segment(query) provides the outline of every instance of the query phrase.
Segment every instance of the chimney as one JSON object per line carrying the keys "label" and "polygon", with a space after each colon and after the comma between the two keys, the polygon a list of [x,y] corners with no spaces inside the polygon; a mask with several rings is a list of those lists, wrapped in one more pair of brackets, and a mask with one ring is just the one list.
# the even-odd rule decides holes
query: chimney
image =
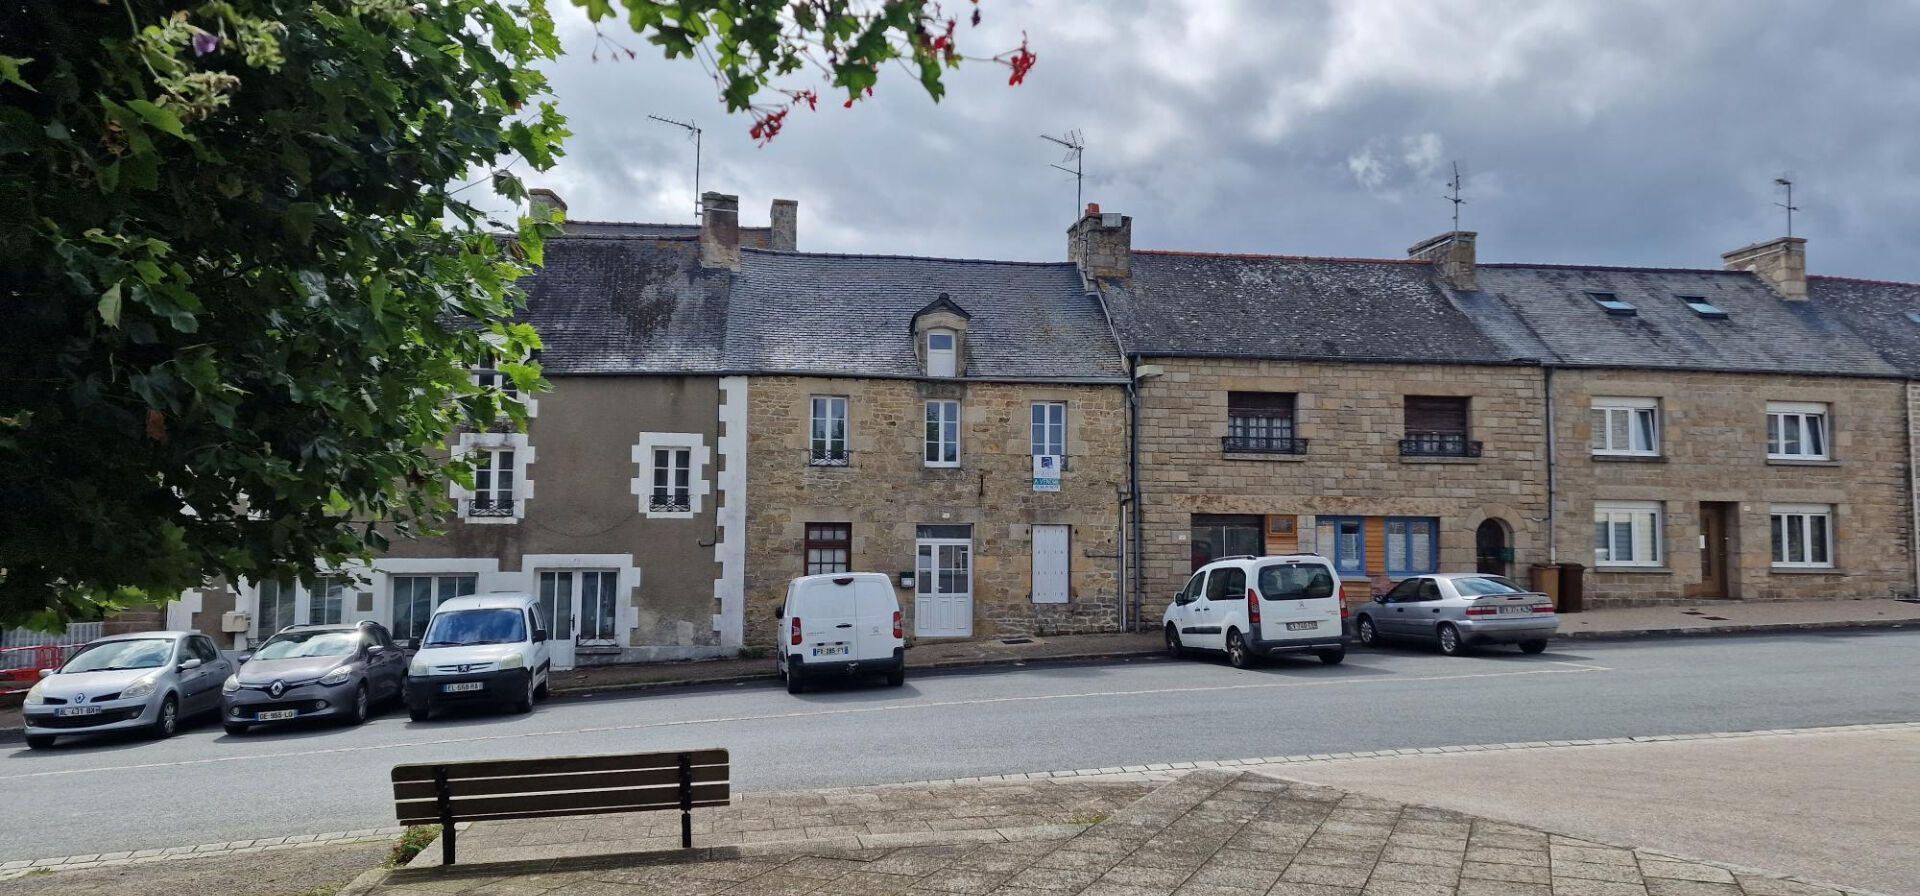
{"label": "chimney", "polygon": [[557,193],[550,189],[542,188],[535,188],[528,191],[529,216],[537,220],[543,221],[548,219],[551,212],[557,209],[564,220],[568,206]]}
{"label": "chimney", "polygon": [[1131,240],[1131,218],[1117,213],[1102,213],[1097,203],[1089,203],[1082,217],[1069,228],[1069,258],[1077,264],[1083,276],[1091,280],[1130,278]]}
{"label": "chimney", "polygon": [[1769,241],[1753,244],[1721,255],[1725,270],[1752,272],[1784,299],[1790,301],[1806,301],[1808,297],[1805,251],[1806,239],[1797,237],[1781,237]]}
{"label": "chimney", "polygon": [[770,213],[770,231],[769,248],[778,251],[797,251],[797,224],[798,204],[796,200],[776,199],[772,201]]}
{"label": "chimney", "polygon": [[725,268],[737,271],[740,266],[740,237],[738,219],[738,197],[709,191],[701,195],[700,256],[702,268]]}
{"label": "chimney", "polygon": [[1450,231],[1421,242],[1408,249],[1408,258],[1434,262],[1436,275],[1445,286],[1456,291],[1477,291],[1476,232]]}

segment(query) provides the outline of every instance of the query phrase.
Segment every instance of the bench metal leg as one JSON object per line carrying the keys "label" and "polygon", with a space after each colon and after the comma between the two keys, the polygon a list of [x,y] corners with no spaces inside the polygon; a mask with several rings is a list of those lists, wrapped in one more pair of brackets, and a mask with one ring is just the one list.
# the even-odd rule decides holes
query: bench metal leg
{"label": "bench metal leg", "polygon": [[441,838],[443,858],[443,865],[450,866],[455,864],[456,858],[455,824],[452,815],[450,787],[446,768],[442,766],[434,769],[437,800],[442,830]]}
{"label": "bench metal leg", "polygon": [[678,753],[680,783],[679,792],[682,815],[681,821],[682,849],[692,849],[692,829],[691,818],[693,777],[690,753]]}

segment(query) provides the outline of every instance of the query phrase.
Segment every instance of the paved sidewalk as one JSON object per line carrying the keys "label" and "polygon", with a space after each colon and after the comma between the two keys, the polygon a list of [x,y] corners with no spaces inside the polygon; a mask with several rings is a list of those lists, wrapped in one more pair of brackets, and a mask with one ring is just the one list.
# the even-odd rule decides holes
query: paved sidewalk
{"label": "paved sidewalk", "polygon": [[1745,632],[1779,632],[1843,628],[1920,626],[1920,604],[1890,599],[1791,601],[1701,601],[1684,605],[1603,609],[1560,616],[1560,636],[1575,638],[1715,634]]}

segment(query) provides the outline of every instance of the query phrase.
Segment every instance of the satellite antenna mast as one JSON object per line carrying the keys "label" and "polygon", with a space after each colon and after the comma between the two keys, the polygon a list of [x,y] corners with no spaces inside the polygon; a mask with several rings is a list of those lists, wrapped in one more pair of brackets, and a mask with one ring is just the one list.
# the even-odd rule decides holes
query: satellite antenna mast
{"label": "satellite antenna mast", "polygon": [[1453,226],[1453,231],[1458,232],[1460,228],[1460,206],[1467,202],[1461,195],[1463,183],[1459,162],[1455,161],[1452,167],[1453,173],[1452,178],[1448,181],[1449,193],[1443,197],[1452,204]]}
{"label": "satellite antenna mast", "polygon": [[1793,233],[1792,221],[1794,212],[1799,208],[1794,205],[1792,197],[1793,183],[1789,176],[1783,175],[1775,179],[1774,183],[1784,188],[1785,192],[1785,202],[1776,202],[1775,205],[1784,209],[1786,216],[1786,236],[1792,237]]}
{"label": "satellite antenna mast", "polygon": [[1050,166],[1074,176],[1076,181],[1076,214],[1083,206],[1082,199],[1084,140],[1079,130],[1073,129],[1058,137],[1042,134],[1040,138],[1063,147],[1067,151],[1061,162],[1072,162],[1073,168],[1068,168],[1060,164],[1050,164]]}
{"label": "satellite antenna mast", "polygon": [[700,188],[701,144],[702,130],[691,121],[683,122],[649,114],[647,118],[666,124],[679,127],[687,131],[695,142],[695,177],[694,181],[695,203],[695,218],[701,217]]}

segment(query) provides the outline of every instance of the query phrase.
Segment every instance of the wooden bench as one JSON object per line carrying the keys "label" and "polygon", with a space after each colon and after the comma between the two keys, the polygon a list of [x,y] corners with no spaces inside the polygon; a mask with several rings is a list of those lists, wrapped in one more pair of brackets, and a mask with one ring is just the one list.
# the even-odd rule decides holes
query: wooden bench
{"label": "wooden bench", "polygon": [[443,864],[455,864],[455,826],[458,822],[670,810],[680,809],[682,848],[692,847],[691,809],[730,804],[729,755],[725,748],[693,751],[396,765],[391,772],[397,817],[403,825],[440,824]]}

